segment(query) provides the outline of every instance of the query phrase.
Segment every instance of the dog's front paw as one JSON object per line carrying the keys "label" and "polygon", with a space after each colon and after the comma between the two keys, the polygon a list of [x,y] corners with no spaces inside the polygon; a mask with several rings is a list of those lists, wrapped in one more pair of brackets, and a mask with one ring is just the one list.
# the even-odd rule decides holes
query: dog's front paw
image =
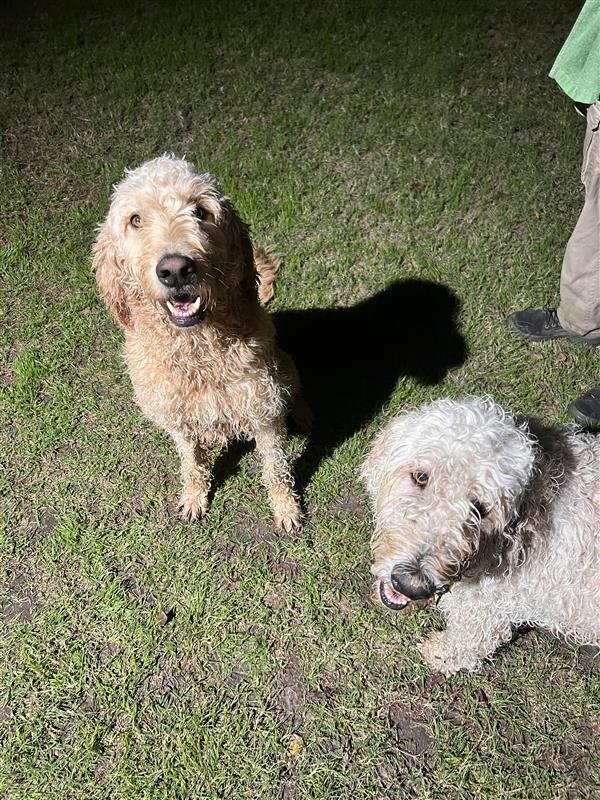
{"label": "dog's front paw", "polygon": [[445,631],[439,631],[430,634],[427,638],[416,645],[424,661],[431,670],[447,676],[453,675],[461,669],[475,670],[479,665],[481,661],[471,653],[463,651],[453,645]]}
{"label": "dog's front paw", "polygon": [[302,528],[303,516],[298,508],[294,513],[275,514],[274,521],[277,528],[286,532],[287,533],[296,533]]}
{"label": "dog's front paw", "polygon": [[207,495],[203,493],[191,492],[184,492],[180,498],[178,506],[178,511],[181,518],[184,522],[191,523],[199,520],[207,513],[209,506]]}

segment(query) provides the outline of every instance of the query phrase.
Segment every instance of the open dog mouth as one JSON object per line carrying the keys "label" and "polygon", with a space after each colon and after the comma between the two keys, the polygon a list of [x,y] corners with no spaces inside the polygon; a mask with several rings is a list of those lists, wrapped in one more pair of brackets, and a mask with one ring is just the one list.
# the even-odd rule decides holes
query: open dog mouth
{"label": "open dog mouth", "polygon": [[379,586],[379,592],[380,598],[384,606],[393,611],[399,611],[406,607],[411,601],[408,597],[395,590],[390,581],[381,580]]}
{"label": "open dog mouth", "polygon": [[393,611],[399,611],[404,609],[411,605],[416,608],[423,608],[431,604],[436,605],[439,601],[443,594],[450,590],[450,586],[446,586],[436,589],[434,593],[428,596],[411,598],[395,589],[391,582],[380,578],[378,590],[379,597],[383,605],[387,608]]}
{"label": "open dog mouth", "polygon": [[188,327],[200,323],[204,318],[207,312],[207,307],[203,305],[201,297],[187,294],[182,294],[174,295],[167,300],[161,303],[166,310],[170,321],[175,325],[179,327]]}

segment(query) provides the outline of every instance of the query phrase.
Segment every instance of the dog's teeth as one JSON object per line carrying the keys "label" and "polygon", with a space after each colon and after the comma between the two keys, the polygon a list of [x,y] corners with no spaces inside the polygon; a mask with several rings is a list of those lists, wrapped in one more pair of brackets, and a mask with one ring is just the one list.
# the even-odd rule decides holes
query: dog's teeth
{"label": "dog's teeth", "polygon": [[194,313],[198,311],[200,307],[200,297],[198,296],[194,302],[192,306],[192,313]]}
{"label": "dog's teeth", "polygon": [[174,307],[170,301],[168,300],[167,299],[166,304],[167,306],[172,313],[174,313]]}

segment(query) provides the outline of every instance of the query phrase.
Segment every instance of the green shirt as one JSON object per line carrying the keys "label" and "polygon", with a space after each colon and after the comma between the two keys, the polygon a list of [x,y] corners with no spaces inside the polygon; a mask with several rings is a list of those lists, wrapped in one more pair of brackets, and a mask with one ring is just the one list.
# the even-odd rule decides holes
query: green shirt
{"label": "green shirt", "polygon": [[587,0],[584,5],[568,37],[559,53],[549,74],[572,100],[586,104],[592,104],[600,98],[600,0]]}

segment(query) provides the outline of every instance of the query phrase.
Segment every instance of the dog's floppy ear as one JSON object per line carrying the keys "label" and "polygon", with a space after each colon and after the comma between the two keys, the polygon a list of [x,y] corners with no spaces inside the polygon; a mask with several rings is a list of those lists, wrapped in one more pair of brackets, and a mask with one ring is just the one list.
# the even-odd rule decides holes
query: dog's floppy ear
{"label": "dog's floppy ear", "polygon": [[379,498],[387,494],[398,479],[406,473],[406,467],[409,457],[406,446],[407,430],[410,426],[414,415],[410,412],[404,412],[398,416],[392,418],[373,438],[367,455],[360,470],[360,476],[374,505],[377,505]]}
{"label": "dog's floppy ear", "polygon": [[238,286],[243,297],[250,301],[257,301],[258,295],[259,277],[254,257],[254,252],[249,227],[242,219],[231,201],[227,199],[225,206],[227,213],[226,224],[228,229],[228,237],[233,246],[237,250],[235,254],[241,265],[241,274]]}
{"label": "dog's floppy ear", "polygon": [[386,449],[387,428],[383,428],[374,438],[370,446],[369,452],[360,469],[360,476],[365,485],[372,502],[375,503],[388,465],[388,461]]}
{"label": "dog's floppy ear", "polygon": [[241,236],[242,244],[242,256],[244,267],[243,277],[241,283],[242,292],[248,297],[248,299],[253,301],[258,297],[259,277],[254,257],[254,251],[251,239],[249,227],[242,221],[242,232]]}
{"label": "dog's floppy ear", "polygon": [[107,307],[122,328],[128,329],[130,321],[130,313],[126,297],[125,286],[124,266],[122,261],[118,256],[107,222],[104,222],[99,228],[97,238],[92,249],[93,257],[92,266],[100,293]]}

